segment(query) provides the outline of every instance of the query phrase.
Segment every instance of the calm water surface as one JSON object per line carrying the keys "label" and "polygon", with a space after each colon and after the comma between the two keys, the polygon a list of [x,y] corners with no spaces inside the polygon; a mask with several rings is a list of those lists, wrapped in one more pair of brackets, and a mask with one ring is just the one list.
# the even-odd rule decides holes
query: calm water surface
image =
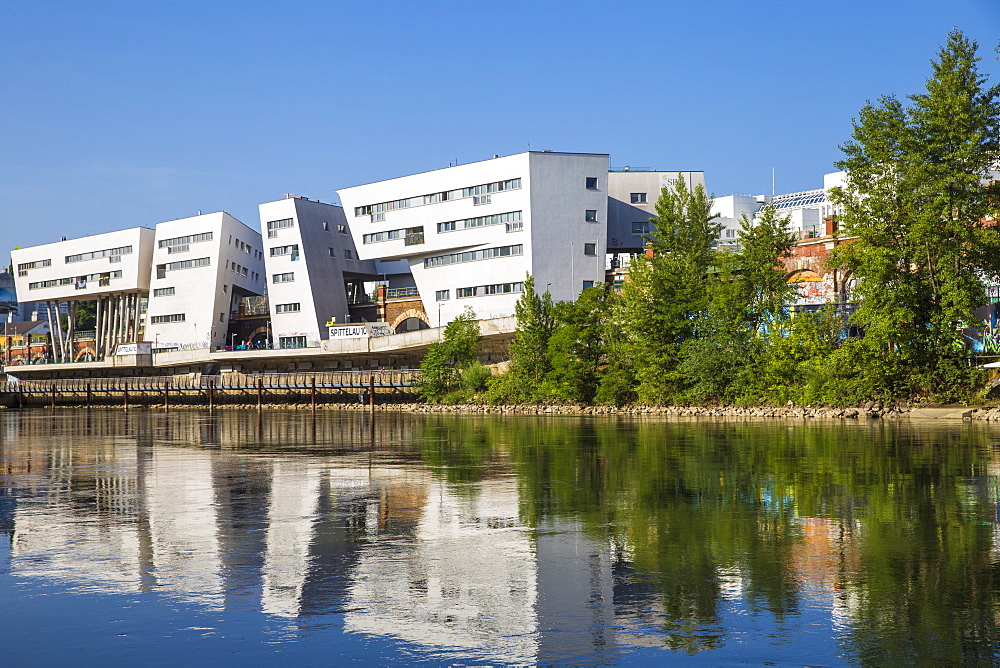
{"label": "calm water surface", "polygon": [[111,662],[218,664],[481,663],[597,664],[667,662],[706,665],[991,664],[998,658],[1000,431],[987,425],[914,423],[668,422],[616,419],[379,415],[373,433],[365,415],[331,412],[150,412],[0,411],[0,637],[7,666]]}

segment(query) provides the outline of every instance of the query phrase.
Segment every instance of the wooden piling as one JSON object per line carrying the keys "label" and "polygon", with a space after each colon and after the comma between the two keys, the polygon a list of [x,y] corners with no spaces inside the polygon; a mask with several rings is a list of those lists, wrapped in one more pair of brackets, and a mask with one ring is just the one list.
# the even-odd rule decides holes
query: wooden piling
{"label": "wooden piling", "polygon": [[89,409],[91,407],[92,397],[92,385],[89,381],[86,385],[86,404]]}
{"label": "wooden piling", "polygon": [[165,379],[163,389],[163,393],[164,409],[169,411],[169,391],[170,381]]}
{"label": "wooden piling", "polygon": [[257,378],[257,404],[258,410],[262,409],[263,386],[263,382],[262,378]]}
{"label": "wooden piling", "polygon": [[208,380],[208,394],[209,406],[210,410],[214,410],[214,383],[212,380]]}
{"label": "wooden piling", "polygon": [[53,408],[55,407],[56,395],[56,387],[55,383],[51,383],[51,407]]}
{"label": "wooden piling", "polygon": [[314,413],[316,409],[316,381],[315,377],[311,377],[311,408]]}
{"label": "wooden piling", "polygon": [[126,379],[123,385],[123,402],[125,410],[127,410],[129,405],[128,383]]}

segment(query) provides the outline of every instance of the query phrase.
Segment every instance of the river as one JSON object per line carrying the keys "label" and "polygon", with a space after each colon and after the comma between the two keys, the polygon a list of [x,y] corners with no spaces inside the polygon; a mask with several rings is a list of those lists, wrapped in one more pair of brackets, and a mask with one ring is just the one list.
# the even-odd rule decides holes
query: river
{"label": "river", "polygon": [[0,595],[5,611],[0,630],[7,665],[90,663],[301,665],[356,663],[502,664],[881,665],[991,665],[998,657],[1000,429],[989,424],[869,421],[697,421],[608,418],[378,414],[372,430],[367,413],[333,411],[39,410],[0,411]]}

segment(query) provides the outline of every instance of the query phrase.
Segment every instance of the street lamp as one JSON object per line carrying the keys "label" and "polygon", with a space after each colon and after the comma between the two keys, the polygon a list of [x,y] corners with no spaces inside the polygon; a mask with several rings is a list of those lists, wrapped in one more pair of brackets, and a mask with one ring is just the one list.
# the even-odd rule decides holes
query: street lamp
{"label": "street lamp", "polygon": [[269,319],[267,322],[267,328],[266,337],[267,341],[268,349],[273,349],[272,323]]}
{"label": "street lamp", "polygon": [[231,343],[230,347],[231,349],[234,348],[234,342],[236,334],[237,333],[233,333],[231,336]]}
{"label": "street lamp", "polygon": [[438,328],[442,327],[441,326],[441,310],[442,302],[438,301]]}

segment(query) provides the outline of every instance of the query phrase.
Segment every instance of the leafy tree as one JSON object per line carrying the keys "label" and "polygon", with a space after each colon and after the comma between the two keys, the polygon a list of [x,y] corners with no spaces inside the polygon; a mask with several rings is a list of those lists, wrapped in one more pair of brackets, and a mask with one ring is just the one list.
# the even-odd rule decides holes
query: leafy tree
{"label": "leafy tree", "polygon": [[697,316],[707,307],[706,275],[716,256],[713,245],[720,228],[710,211],[711,199],[700,184],[691,191],[679,177],[672,187],[664,187],[655,206],[657,216],[650,220],[656,225],[650,239],[648,256],[635,257],[630,266],[629,279],[623,286],[622,307],[619,311],[620,324],[632,347],[638,399],[650,403],[664,403],[672,400],[686,385],[679,368],[682,345],[695,335]]}
{"label": "leafy tree", "polygon": [[[420,366],[420,373],[416,381],[416,386],[420,395],[428,401],[440,401],[450,393],[459,389],[463,384],[464,376],[473,368],[482,366],[476,359],[476,348],[481,337],[479,324],[471,307],[466,307],[463,313],[450,322],[445,328],[443,342],[431,344]],[[481,376],[481,371],[477,368],[471,375]],[[477,380],[476,385],[483,384]]]}
{"label": "leafy tree", "polygon": [[610,312],[610,294],[602,285],[584,289],[576,301],[555,304],[555,319],[558,325],[549,340],[549,357],[553,367],[548,376],[550,391],[554,398],[573,402],[590,403],[596,395],[606,363],[606,347],[607,323]]}
{"label": "leafy tree", "polygon": [[552,369],[548,346],[556,326],[553,301],[548,291],[539,296],[535,291],[533,277],[528,275],[524,282],[524,290],[515,305],[517,330],[509,348],[510,363],[507,372],[492,381],[488,399],[493,403],[519,402],[537,399],[547,373]]}
{"label": "leafy tree", "polygon": [[[860,280],[855,294],[861,301],[853,319],[864,328],[870,354],[890,358],[887,369],[903,370],[882,380],[894,394],[922,391],[942,396],[971,377],[960,343],[960,330],[973,322],[972,309],[986,303],[983,281],[1000,277],[1000,228],[981,224],[997,201],[997,185],[985,185],[1000,158],[1000,86],[987,87],[977,68],[976,43],[954,30],[934,62],[925,92],[909,96],[907,105],[891,95],[864,106],[854,124],[853,138],[842,147],[845,157],[836,167],[849,171],[846,186],[833,192],[833,200],[843,208],[842,223],[847,233],[858,238],[835,249],[838,266],[849,268]],[[908,385],[913,377],[919,386]]]}

